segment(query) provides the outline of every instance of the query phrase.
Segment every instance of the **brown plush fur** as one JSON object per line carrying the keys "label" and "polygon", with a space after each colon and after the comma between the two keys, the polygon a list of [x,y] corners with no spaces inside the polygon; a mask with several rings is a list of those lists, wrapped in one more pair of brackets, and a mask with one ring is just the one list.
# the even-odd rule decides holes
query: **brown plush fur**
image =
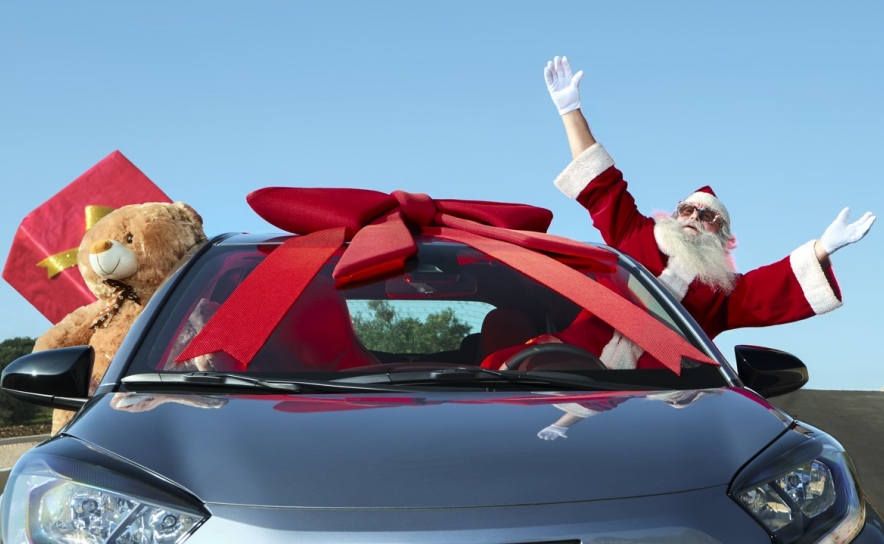
{"label": "brown plush fur", "polygon": [[[190,206],[180,203],[148,203],[121,207],[98,221],[85,235],[79,248],[78,265],[85,282],[99,300],[75,310],[37,339],[34,351],[90,344],[95,353],[90,390],[90,396],[101,380],[123,339],[145,305],[187,252],[205,239],[201,218]],[[115,289],[104,283],[90,263],[90,251],[108,241],[117,241],[131,250],[137,263],[134,273],[118,280],[131,286],[139,298],[140,304],[130,300],[124,301],[116,314],[108,322],[106,328],[89,328],[107,306]],[[56,433],[72,417],[73,412],[56,409],[53,414],[52,435]]]}

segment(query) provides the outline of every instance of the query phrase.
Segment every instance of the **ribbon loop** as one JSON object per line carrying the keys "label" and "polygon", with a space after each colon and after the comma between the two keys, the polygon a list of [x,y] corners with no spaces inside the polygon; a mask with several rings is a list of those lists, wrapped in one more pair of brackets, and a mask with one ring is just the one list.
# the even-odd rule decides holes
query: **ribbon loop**
{"label": "ribbon loop", "polygon": [[409,193],[401,190],[397,190],[390,194],[398,201],[400,210],[403,216],[404,216],[419,226],[424,227],[432,225],[437,213],[437,208],[435,202],[428,195],[420,193]]}
{"label": "ribbon loop", "polygon": [[389,195],[375,191],[359,189],[269,187],[257,190],[247,196],[247,201],[256,213],[271,224],[288,232],[299,234],[306,234],[331,228],[344,227],[347,240],[351,239],[361,228],[395,208],[397,204],[396,200]]}

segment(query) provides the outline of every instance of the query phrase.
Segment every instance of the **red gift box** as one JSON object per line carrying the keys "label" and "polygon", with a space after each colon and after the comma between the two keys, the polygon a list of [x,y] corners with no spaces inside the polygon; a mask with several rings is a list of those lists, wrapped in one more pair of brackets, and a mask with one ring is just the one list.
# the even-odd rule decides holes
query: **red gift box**
{"label": "red gift box", "polygon": [[127,205],[149,202],[171,202],[168,196],[118,151],[114,151],[24,218],[15,235],[2,276],[10,284],[54,324],[79,307],[94,302],[96,298],[86,285],[76,264],[78,248],[86,231],[99,219],[114,209]]}

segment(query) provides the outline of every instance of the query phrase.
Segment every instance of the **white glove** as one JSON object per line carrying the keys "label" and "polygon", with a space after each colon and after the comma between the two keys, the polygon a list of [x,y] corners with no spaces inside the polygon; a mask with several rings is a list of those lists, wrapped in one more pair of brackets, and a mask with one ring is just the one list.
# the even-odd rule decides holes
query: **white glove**
{"label": "white glove", "polygon": [[852,243],[856,242],[863,238],[870,229],[876,218],[871,212],[866,212],[860,219],[853,223],[848,224],[849,212],[849,208],[844,208],[839,214],[835,220],[825,231],[820,239],[820,243],[827,254],[831,255],[840,248]]}
{"label": "white glove", "polygon": [[556,425],[550,425],[538,433],[538,437],[544,440],[554,440],[560,437],[567,438],[567,427],[560,426]]}
{"label": "white glove", "polygon": [[561,116],[569,112],[580,108],[579,84],[583,76],[583,70],[572,75],[572,70],[566,57],[555,56],[553,61],[549,61],[544,70],[544,75],[547,86],[553,101]]}

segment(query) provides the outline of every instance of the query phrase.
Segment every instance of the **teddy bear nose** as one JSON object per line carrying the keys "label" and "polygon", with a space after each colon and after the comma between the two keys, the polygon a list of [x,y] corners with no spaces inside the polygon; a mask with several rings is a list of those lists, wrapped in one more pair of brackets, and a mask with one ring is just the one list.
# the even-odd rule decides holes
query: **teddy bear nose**
{"label": "teddy bear nose", "polygon": [[102,253],[111,249],[113,244],[110,240],[105,239],[94,242],[90,247],[90,254],[98,254]]}

